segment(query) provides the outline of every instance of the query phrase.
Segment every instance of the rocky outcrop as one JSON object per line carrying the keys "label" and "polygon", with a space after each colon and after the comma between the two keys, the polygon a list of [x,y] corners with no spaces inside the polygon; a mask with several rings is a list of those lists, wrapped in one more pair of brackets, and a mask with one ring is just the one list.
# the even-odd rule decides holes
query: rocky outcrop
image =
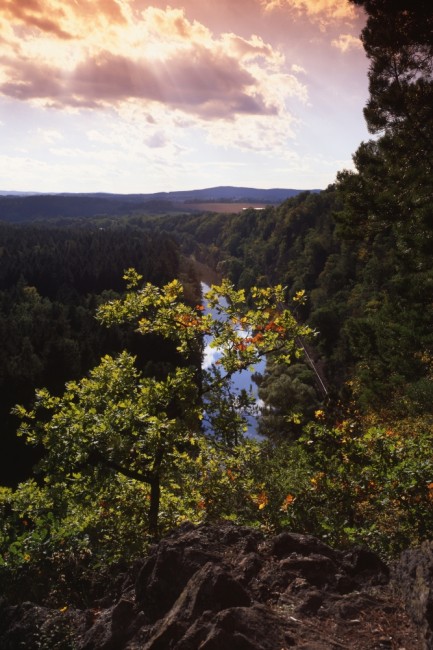
{"label": "rocky outcrop", "polygon": [[423,647],[429,650],[433,650],[433,541],[426,541],[418,548],[408,550],[402,553],[401,557],[395,568],[395,581],[399,592],[403,597],[407,611],[417,626],[423,642]]}
{"label": "rocky outcrop", "polygon": [[[122,592],[101,599],[85,610],[71,607],[55,610],[29,603],[13,605],[4,600],[0,604],[0,647],[4,650],[29,649],[74,650],[286,650],[292,647],[314,650],[343,648],[359,650],[389,649],[412,650],[427,648],[423,617],[427,610],[422,610],[417,627],[406,614],[395,590],[390,585],[389,568],[373,553],[359,548],[344,554],[312,537],[286,532],[267,540],[259,531],[224,523],[218,526],[194,526],[185,524],[152,548],[148,556],[137,569],[122,576]],[[422,629],[421,639],[417,635],[417,629]]]}

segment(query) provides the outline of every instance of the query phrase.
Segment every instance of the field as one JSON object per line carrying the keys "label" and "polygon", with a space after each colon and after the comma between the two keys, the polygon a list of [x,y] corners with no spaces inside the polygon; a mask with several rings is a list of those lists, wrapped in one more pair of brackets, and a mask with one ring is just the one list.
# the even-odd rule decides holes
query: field
{"label": "field", "polygon": [[240,212],[246,209],[251,208],[257,210],[265,209],[270,204],[252,203],[217,202],[193,202],[189,203],[183,203],[185,208],[203,211],[232,214]]}

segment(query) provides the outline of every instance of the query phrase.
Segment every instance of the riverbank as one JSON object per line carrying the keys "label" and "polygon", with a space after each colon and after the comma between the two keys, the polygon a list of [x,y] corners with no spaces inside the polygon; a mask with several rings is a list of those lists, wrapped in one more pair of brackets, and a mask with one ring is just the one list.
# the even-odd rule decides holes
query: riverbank
{"label": "riverbank", "polygon": [[205,284],[209,287],[214,284],[220,284],[222,280],[222,276],[218,273],[212,268],[204,263],[199,261],[193,256],[190,256],[190,261],[193,265],[196,275],[200,282]]}

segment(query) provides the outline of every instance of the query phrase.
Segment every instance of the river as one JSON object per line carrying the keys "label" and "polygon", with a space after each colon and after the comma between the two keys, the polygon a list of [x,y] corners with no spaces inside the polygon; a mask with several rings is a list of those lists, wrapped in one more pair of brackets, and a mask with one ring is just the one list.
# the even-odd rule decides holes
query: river
{"label": "river", "polygon": [[[260,363],[255,366],[253,372],[246,370],[237,372],[232,377],[232,383],[236,392],[243,390],[252,393],[255,398],[257,406],[260,407],[260,401],[258,395],[258,388],[252,378],[254,372],[264,373],[266,362],[264,358]],[[217,348],[211,347],[211,337],[205,337],[205,344],[203,360],[203,368],[208,369],[216,362],[221,355]],[[246,435],[250,437],[258,438],[258,417],[251,415],[246,416],[248,427]],[[210,288],[206,283],[201,282],[202,297],[208,292]],[[203,304],[205,308],[205,313],[211,313],[216,319],[217,315],[216,312],[208,309],[206,301],[203,298]],[[248,336],[247,331],[244,336]]]}

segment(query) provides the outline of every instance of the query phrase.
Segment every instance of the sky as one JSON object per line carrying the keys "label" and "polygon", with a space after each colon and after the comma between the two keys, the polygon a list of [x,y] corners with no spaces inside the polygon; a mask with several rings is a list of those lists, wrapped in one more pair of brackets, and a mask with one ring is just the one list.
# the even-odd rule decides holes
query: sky
{"label": "sky", "polygon": [[368,96],[368,63],[358,37],[365,22],[365,15],[346,0],[169,0],[67,0],[2,0],[0,7],[0,191],[147,193],[196,189],[225,185],[271,188],[321,189],[334,181],[338,170],[352,167],[352,155],[362,140],[369,139],[362,112]]}

